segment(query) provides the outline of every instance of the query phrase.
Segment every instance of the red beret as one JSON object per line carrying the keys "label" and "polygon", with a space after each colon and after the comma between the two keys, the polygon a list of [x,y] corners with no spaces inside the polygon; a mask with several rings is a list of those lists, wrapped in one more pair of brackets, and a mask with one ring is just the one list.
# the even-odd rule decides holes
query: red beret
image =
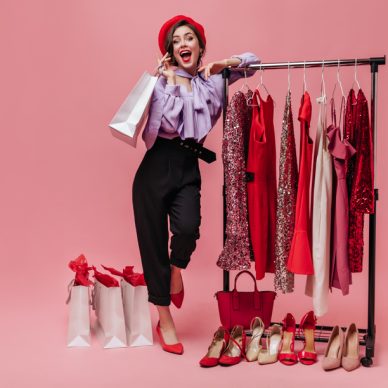
{"label": "red beret", "polygon": [[159,47],[163,55],[166,53],[165,47],[164,46],[166,38],[172,26],[179,22],[180,21],[184,20],[193,25],[198,31],[205,45],[206,45],[206,41],[204,29],[202,25],[196,22],[191,18],[183,15],[177,15],[170,19],[164,23],[160,30],[158,39]]}

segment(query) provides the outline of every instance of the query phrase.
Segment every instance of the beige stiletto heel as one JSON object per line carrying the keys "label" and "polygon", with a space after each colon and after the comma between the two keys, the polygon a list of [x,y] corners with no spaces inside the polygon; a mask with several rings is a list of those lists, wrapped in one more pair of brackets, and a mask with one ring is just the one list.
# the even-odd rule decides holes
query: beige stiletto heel
{"label": "beige stiletto heel", "polygon": [[348,328],[346,332],[345,337],[342,356],[342,366],[345,370],[350,371],[354,370],[360,366],[359,345],[359,334],[356,326],[353,322]]}
{"label": "beige stiletto heel", "polygon": [[246,353],[246,359],[250,362],[258,360],[258,355],[262,347],[261,344],[261,338],[264,331],[264,324],[260,317],[254,317],[251,322],[251,330],[252,334],[251,339],[247,346]]}
{"label": "beige stiletto heel", "polygon": [[324,370],[330,370],[335,369],[341,366],[341,360],[343,348],[344,336],[342,329],[338,326],[334,326],[328,342],[322,362],[322,366]]}
{"label": "beige stiletto heel", "polygon": [[275,363],[278,359],[278,355],[282,338],[282,329],[280,325],[275,324],[271,326],[270,333],[268,337],[267,335],[266,341],[267,347],[265,350],[261,349],[258,356],[258,363],[262,365],[266,364]]}

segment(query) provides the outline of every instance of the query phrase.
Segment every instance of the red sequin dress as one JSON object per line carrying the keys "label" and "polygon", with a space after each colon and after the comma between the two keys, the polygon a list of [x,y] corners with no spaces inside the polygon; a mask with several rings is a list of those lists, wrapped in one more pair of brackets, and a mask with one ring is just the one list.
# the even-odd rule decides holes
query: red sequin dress
{"label": "red sequin dress", "polygon": [[247,104],[247,99],[253,95],[249,90],[246,96],[242,92],[238,91],[233,96],[228,106],[222,144],[222,157],[224,166],[225,182],[226,210],[226,240],[223,250],[218,259],[217,265],[224,270],[240,270],[249,269],[251,265],[251,251],[249,239],[248,220],[246,176],[246,158],[245,145],[250,125],[251,109]]}
{"label": "red sequin dress", "polygon": [[364,213],[369,214],[374,212],[374,184],[373,179],[374,175],[373,156],[373,138],[369,120],[368,103],[362,90],[360,89],[356,98],[354,90],[351,89],[348,96],[345,117],[345,137],[356,150],[356,154],[352,157],[347,166],[347,180],[349,196],[349,241],[348,246],[349,266],[351,272],[361,272],[363,263],[363,252],[364,242],[363,238],[364,222]]}
{"label": "red sequin dress", "polygon": [[276,220],[276,199],[277,195],[276,182],[276,153],[274,127],[273,121],[274,103],[271,96],[269,94],[266,101],[262,99],[258,90],[255,90],[254,94],[253,103],[260,105],[259,109],[255,106],[252,110],[252,120],[251,124],[247,166],[247,172],[253,174],[253,181],[247,182],[248,202],[248,212],[250,236],[255,260],[256,278],[261,279],[264,277],[266,272],[275,272],[274,257],[275,234]]}
{"label": "red sequin dress", "polygon": [[291,101],[291,92],[289,91],[286,97],[286,101],[282,125],[281,142],[279,156],[279,177],[277,201],[276,224],[275,253],[275,274],[274,281],[275,289],[286,293],[293,292],[294,286],[294,274],[287,270],[287,263],[294,231],[297,191],[298,177],[297,160]]}

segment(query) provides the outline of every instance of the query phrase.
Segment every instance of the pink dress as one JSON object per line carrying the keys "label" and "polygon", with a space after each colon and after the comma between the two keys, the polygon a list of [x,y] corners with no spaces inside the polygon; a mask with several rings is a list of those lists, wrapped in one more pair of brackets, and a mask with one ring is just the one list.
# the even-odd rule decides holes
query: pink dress
{"label": "pink dress", "polygon": [[[348,194],[346,178],[346,168],[347,162],[355,152],[354,148],[346,139],[342,140],[340,126],[336,126],[336,120],[334,106],[334,99],[331,100],[332,116],[333,123],[327,128],[327,135],[329,142],[328,149],[333,157],[335,172],[333,203],[335,204],[333,216],[332,249],[331,264],[330,287],[340,288],[344,296],[349,293],[349,286],[351,283],[351,276],[348,257],[348,229],[349,217]],[[341,114],[344,101],[343,98],[341,106]]]}

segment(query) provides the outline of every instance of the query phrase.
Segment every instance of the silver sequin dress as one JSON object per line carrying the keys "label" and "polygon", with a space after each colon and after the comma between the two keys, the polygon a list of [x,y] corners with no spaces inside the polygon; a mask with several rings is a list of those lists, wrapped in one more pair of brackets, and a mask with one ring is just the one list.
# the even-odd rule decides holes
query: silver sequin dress
{"label": "silver sequin dress", "polygon": [[286,97],[285,109],[282,124],[282,128],[279,167],[279,178],[277,202],[276,227],[275,244],[275,276],[274,281],[275,289],[286,293],[293,292],[294,286],[294,274],[287,270],[287,263],[294,231],[298,178],[297,161],[292,112],[291,103],[291,92],[289,91]]}
{"label": "silver sequin dress", "polygon": [[226,203],[226,241],[223,250],[218,259],[217,265],[224,270],[240,270],[249,269],[251,265],[251,250],[249,238],[247,202],[246,177],[246,153],[245,149],[250,126],[251,112],[251,108],[247,105],[246,101],[252,94],[251,90],[244,94],[240,91],[234,94],[227,109],[222,146],[222,157],[224,166],[224,170]]}

